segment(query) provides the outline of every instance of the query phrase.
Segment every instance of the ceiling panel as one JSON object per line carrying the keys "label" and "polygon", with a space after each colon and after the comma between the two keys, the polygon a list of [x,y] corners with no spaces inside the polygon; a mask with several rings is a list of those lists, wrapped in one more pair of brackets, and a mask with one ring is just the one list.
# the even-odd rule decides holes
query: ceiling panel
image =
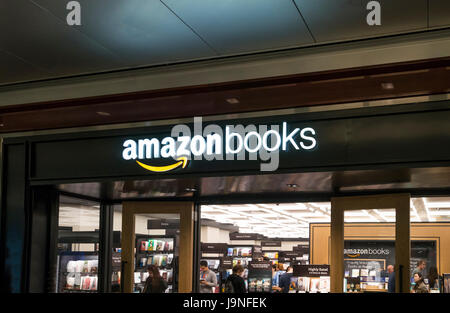
{"label": "ceiling panel", "polygon": [[120,61],[106,49],[88,38],[80,32],[66,25],[63,21],[59,20],[32,2],[21,0],[15,1],[1,1],[0,6],[0,11],[5,13],[0,20],[0,28],[4,30],[0,34],[0,49],[5,51],[51,73],[49,76],[59,76],[102,71],[114,67],[121,66]]}
{"label": "ceiling panel", "polygon": [[161,0],[213,47],[221,53],[225,54],[264,50],[313,43],[313,40],[297,9],[291,0],[230,0],[222,1],[200,0]]}
{"label": "ceiling panel", "polygon": [[431,27],[444,26],[449,26],[450,24],[450,1],[448,0],[429,0],[429,26]]}
{"label": "ceiling panel", "polygon": [[294,0],[297,5],[316,40],[320,42],[341,40],[388,34],[427,28],[427,0],[379,0],[382,9],[381,16],[381,26],[367,26],[366,17],[369,11],[365,8],[369,0],[335,0],[331,1],[327,0]]}
{"label": "ceiling panel", "polygon": [[[122,58],[123,62],[130,66],[141,66],[179,61],[214,56],[215,52],[211,49],[177,17],[158,0],[79,0],[82,12],[81,19],[82,25],[75,28],[79,31]],[[59,0],[33,0],[64,21],[68,12],[63,2]]]}
{"label": "ceiling panel", "polygon": [[42,69],[38,69],[25,61],[16,56],[6,52],[0,50],[0,84],[9,82],[13,81],[28,80],[36,80],[49,75],[49,72]]}

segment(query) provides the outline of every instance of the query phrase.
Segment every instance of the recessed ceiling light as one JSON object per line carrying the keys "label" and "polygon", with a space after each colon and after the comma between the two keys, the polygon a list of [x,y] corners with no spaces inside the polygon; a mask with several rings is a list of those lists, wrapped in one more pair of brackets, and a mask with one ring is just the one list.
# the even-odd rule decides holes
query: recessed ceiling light
{"label": "recessed ceiling light", "polygon": [[226,99],[226,103],[227,102],[230,104],[238,104],[240,101],[236,98],[230,98]]}
{"label": "recessed ceiling light", "polygon": [[99,114],[97,115],[106,116],[110,116],[111,114],[107,112],[99,111],[95,113]]}
{"label": "recessed ceiling light", "polygon": [[390,90],[394,89],[394,84],[389,82],[387,83],[381,83],[381,85],[382,89],[386,90]]}

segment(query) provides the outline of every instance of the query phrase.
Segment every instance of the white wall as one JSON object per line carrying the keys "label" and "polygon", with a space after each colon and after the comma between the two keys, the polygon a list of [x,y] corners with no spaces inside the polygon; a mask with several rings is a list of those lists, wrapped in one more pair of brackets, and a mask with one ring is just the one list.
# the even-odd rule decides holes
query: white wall
{"label": "white wall", "polygon": [[206,243],[228,243],[230,242],[229,237],[229,231],[210,226],[201,226],[201,242]]}

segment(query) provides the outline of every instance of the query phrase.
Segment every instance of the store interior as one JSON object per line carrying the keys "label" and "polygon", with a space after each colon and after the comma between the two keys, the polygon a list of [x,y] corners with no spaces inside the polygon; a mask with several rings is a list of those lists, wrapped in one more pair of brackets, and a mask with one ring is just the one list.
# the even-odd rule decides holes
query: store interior
{"label": "store interior", "polygon": [[[329,247],[331,212],[330,193],[354,194],[402,191],[411,193],[410,211],[411,233],[411,271],[419,259],[428,262],[425,272],[434,266],[444,278],[439,292],[448,292],[448,278],[450,271],[450,256],[445,248],[450,242],[450,198],[448,190],[450,179],[449,168],[417,168],[408,170],[355,171],[326,173],[307,173],[184,179],[82,183],[59,185],[58,239],[57,264],[51,292],[98,292],[98,267],[102,198],[115,199],[110,203],[113,209],[112,223],[111,292],[121,292],[121,259],[122,201],[156,199],[165,201],[174,197],[179,200],[198,199],[200,218],[197,261],[206,260],[210,269],[216,273],[218,283],[212,292],[224,292],[224,280],[229,276],[234,265],[240,264],[245,267],[244,276],[248,292],[270,292],[273,286],[271,265],[293,266],[295,279],[288,290],[292,293],[313,292],[329,292]],[[393,263],[395,252],[395,209],[390,209],[349,211],[345,213],[345,264],[344,292],[387,292],[387,266]],[[136,214],[135,219],[135,255],[134,292],[142,292],[147,278],[146,266],[153,263],[160,268],[161,276],[169,282],[168,292],[177,292],[180,215],[168,214]],[[265,272],[252,270],[251,265],[257,261],[269,262],[271,266]],[[320,276],[303,272],[313,265],[324,268]],[[363,256],[351,252],[374,251],[382,255]]]}

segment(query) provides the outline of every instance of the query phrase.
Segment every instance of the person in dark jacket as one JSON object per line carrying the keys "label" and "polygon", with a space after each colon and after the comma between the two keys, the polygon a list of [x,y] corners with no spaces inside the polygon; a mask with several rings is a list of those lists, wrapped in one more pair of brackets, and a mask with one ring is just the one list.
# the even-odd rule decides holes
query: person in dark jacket
{"label": "person in dark jacket", "polygon": [[394,267],[393,265],[389,265],[387,268],[388,274],[388,293],[395,293],[395,276]]}
{"label": "person in dark jacket", "polygon": [[440,278],[436,267],[430,267],[429,270],[427,278],[428,279],[429,289],[440,289],[440,287],[439,278]]}
{"label": "person in dark jacket", "polygon": [[[233,273],[227,279],[225,283],[225,292],[228,293],[232,292],[235,293],[246,293],[246,289],[245,282],[242,276],[244,272],[244,267],[241,265],[235,265],[232,270]],[[232,290],[227,290],[227,286],[230,282],[232,286]]]}
{"label": "person in dark jacket", "polygon": [[285,293],[289,293],[289,290],[291,279],[293,275],[293,269],[292,267],[288,267],[286,273],[282,274],[279,279],[279,287],[283,290],[280,292]]}
{"label": "person in dark jacket", "polygon": [[144,288],[143,293],[164,293],[168,286],[167,282],[161,277],[158,267],[155,265],[149,265],[147,268],[149,275],[145,283],[145,287]]}

